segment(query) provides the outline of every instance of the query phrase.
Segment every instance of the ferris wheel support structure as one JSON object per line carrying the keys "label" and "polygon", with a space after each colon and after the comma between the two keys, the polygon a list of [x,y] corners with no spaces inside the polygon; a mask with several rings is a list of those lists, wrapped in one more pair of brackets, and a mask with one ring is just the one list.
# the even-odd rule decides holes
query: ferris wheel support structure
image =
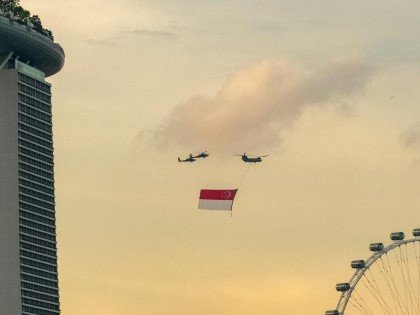
{"label": "ferris wheel support structure", "polygon": [[[419,252],[415,248],[416,254],[416,259],[420,260],[420,229],[415,229],[412,231],[414,238],[412,239],[405,240],[405,234],[402,232],[391,233],[390,237],[393,243],[386,247],[381,243],[372,243],[369,247],[372,252],[374,252],[366,261],[362,260],[356,260],[351,262],[351,266],[356,270],[348,283],[340,283],[336,285],[336,290],[342,293],[340,297],[335,310],[326,311],[325,315],[343,315],[354,292],[357,285],[365,274],[375,263],[379,259],[383,256],[404,245],[419,242]],[[417,297],[417,301],[420,305],[420,297]],[[406,313],[410,313],[408,309]],[[420,264],[419,267],[419,274],[420,272]]]}

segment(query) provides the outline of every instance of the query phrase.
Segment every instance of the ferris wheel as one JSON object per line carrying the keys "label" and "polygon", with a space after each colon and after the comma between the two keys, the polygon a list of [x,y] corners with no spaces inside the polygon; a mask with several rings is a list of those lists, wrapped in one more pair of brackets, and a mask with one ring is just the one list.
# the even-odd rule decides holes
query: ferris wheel
{"label": "ferris wheel", "polygon": [[420,314],[420,229],[414,229],[412,232],[414,238],[406,240],[404,232],[399,232],[391,233],[390,238],[394,242],[387,246],[382,243],[370,243],[369,250],[374,253],[366,260],[355,260],[351,262],[351,266],[355,271],[349,282],[336,284],[336,289],[341,295],[335,309],[326,311],[325,315],[354,315],[358,314],[375,315],[381,314],[388,315],[416,315]]}

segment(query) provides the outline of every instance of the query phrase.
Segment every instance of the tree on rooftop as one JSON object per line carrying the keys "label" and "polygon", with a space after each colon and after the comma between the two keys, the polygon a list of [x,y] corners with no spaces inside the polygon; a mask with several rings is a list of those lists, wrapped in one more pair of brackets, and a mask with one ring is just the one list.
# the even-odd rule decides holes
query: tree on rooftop
{"label": "tree on rooftop", "polygon": [[44,30],[48,35],[48,36],[50,39],[54,40],[54,37],[52,31],[48,29],[44,29]]}
{"label": "tree on rooftop", "polygon": [[13,13],[18,19],[18,21],[22,23],[26,23],[30,17],[30,12],[26,10],[21,6],[20,5],[20,0],[0,0],[0,9],[5,12],[8,13]]}
{"label": "tree on rooftop", "polygon": [[43,30],[43,28],[41,20],[38,15],[35,15],[31,17],[30,16],[29,21],[34,25],[34,29],[38,31],[38,32],[42,32]]}
{"label": "tree on rooftop", "polygon": [[6,13],[13,13],[17,17],[17,21],[22,24],[26,24],[29,22],[34,25],[33,29],[42,34],[46,35],[52,39],[53,37],[51,30],[44,30],[41,20],[38,15],[31,16],[30,12],[24,9],[20,4],[20,0],[0,0],[0,10]]}
{"label": "tree on rooftop", "polygon": [[20,0],[0,0],[0,9],[4,11],[5,12],[9,13],[10,12],[14,12],[15,8],[19,6],[20,2]]}
{"label": "tree on rooftop", "polygon": [[21,22],[24,24],[25,24],[29,21],[31,16],[30,12],[26,10],[22,7],[20,6],[16,6],[13,12],[14,14],[19,20]]}

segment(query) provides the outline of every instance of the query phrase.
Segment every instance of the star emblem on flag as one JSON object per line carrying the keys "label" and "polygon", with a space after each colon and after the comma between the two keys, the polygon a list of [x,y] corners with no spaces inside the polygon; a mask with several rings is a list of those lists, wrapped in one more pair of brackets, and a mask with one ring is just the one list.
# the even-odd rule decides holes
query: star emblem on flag
{"label": "star emblem on flag", "polygon": [[235,196],[237,192],[237,189],[225,189],[221,190],[205,189],[200,190],[199,204],[198,209],[209,210],[225,210],[232,211],[232,207]]}

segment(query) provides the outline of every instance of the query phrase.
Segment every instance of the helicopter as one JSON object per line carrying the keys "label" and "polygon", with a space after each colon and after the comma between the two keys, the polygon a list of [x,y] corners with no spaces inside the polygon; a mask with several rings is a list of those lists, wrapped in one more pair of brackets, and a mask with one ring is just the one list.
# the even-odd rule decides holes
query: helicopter
{"label": "helicopter", "polygon": [[246,163],[256,163],[254,164],[261,162],[263,157],[267,157],[268,155],[254,157],[250,157],[245,154],[247,153],[242,154],[244,155],[234,155],[237,156],[241,156],[242,160]]}
{"label": "helicopter", "polygon": [[205,158],[209,156],[209,153],[206,151],[203,152],[195,156],[192,157],[194,158]]}
{"label": "helicopter", "polygon": [[178,162],[194,162],[196,161],[195,157],[192,156],[192,154],[190,154],[189,157],[184,160],[181,160],[178,156]]}

